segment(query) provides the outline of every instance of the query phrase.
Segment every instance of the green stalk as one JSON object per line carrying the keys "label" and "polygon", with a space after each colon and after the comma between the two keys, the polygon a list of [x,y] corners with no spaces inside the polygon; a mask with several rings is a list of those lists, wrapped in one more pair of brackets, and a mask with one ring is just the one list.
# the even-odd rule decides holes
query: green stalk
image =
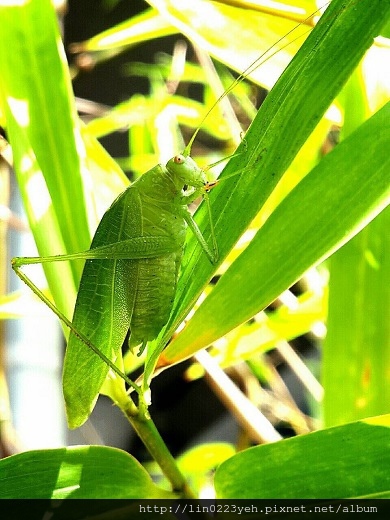
{"label": "green stalk", "polygon": [[168,449],[165,443],[148,413],[142,406],[137,407],[126,391],[123,380],[115,374],[110,375],[104,384],[104,393],[112,399],[116,405],[120,408],[151,455],[160,467],[162,471],[171,484],[173,492],[177,493],[182,498],[192,499],[196,498],[183,475],[179,469],[174,458]]}
{"label": "green stalk", "polygon": [[127,412],[127,410],[123,410],[127,418],[146,447],[172,485],[172,490],[180,494],[181,498],[185,498],[192,499],[196,498],[183,475],[179,469],[175,460],[165,444],[152,419],[141,418],[140,415],[134,416]]}

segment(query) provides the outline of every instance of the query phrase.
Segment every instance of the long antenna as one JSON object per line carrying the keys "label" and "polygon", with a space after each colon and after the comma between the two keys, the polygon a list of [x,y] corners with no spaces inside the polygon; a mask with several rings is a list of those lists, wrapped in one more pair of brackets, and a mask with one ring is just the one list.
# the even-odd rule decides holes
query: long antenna
{"label": "long antenna", "polygon": [[[326,6],[331,2],[328,2],[319,8],[279,39],[244,70],[225,91],[213,104],[209,110],[207,111],[200,124],[193,134],[189,142],[185,148],[182,155],[186,157],[190,155],[193,143],[204,123],[210,114],[222,99],[228,95],[237,85],[240,82],[255,70],[277,54],[277,53],[286,48],[294,42],[301,38],[305,34],[301,34],[281,47],[274,50],[268,57],[267,54],[286,38],[301,26],[306,24],[308,21],[312,21],[315,14],[321,11]],[[308,29],[308,32],[312,29]]]}

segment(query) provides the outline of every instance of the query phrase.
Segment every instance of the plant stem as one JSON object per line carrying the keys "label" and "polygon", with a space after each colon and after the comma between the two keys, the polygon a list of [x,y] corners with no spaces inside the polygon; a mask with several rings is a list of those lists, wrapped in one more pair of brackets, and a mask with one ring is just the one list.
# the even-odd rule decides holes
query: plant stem
{"label": "plant stem", "polygon": [[126,414],[126,416],[141,439],[151,455],[156,461],[165,475],[171,483],[173,491],[179,493],[182,498],[196,498],[178,467],[175,460],[169,451],[154,423],[152,419],[140,418],[140,415],[132,416]]}
{"label": "plant stem", "polygon": [[143,413],[135,404],[131,397],[127,394],[122,380],[115,374],[114,378],[111,383],[109,392],[105,392],[120,408],[153,458],[158,464],[164,474],[170,482],[172,486],[172,490],[180,495],[180,498],[194,499],[196,497],[178,467],[174,458],[168,449],[153,421],[148,415],[148,413]]}

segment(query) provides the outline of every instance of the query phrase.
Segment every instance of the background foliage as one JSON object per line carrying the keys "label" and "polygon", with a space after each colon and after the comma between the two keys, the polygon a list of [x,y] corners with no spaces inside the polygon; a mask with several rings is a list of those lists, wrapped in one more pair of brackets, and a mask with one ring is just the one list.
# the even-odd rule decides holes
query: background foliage
{"label": "background foliage", "polygon": [[[161,369],[186,359],[212,343],[211,354],[223,368],[244,361],[254,375],[274,389],[278,380],[267,364],[263,354],[276,346],[281,353],[286,341],[313,330],[328,317],[321,369],[324,392],[322,427],[344,425],[279,443],[255,447],[234,456],[222,449],[219,461],[231,457],[218,470],[214,483],[219,497],[301,496],[300,489],[289,486],[306,472],[300,462],[309,449],[314,465],[320,452],[324,465],[311,479],[310,498],[374,495],[386,496],[383,474],[388,463],[382,455],[389,443],[387,417],[348,425],[344,423],[388,413],[389,392],[387,216],[389,160],[386,145],[390,138],[388,92],[383,74],[389,59],[387,39],[380,39],[359,62],[390,14],[389,2],[334,1],[326,22],[316,28],[317,35],[305,44],[298,56],[268,96],[234,158],[229,161],[223,175],[242,172],[219,184],[210,195],[221,259],[216,287],[206,289],[214,271],[189,235],[171,319],[150,350],[145,367],[146,381],[151,379],[156,362]],[[60,43],[55,14],[49,2],[42,0],[21,6],[0,8],[0,18],[4,31],[0,42],[2,117],[13,150],[15,170],[31,228],[41,256],[85,250],[102,212],[128,182],[121,169],[96,140],[115,130],[127,128],[131,155],[118,161],[138,174],[177,153],[189,136],[181,133],[182,124],[195,129],[230,79],[227,70],[218,65],[219,76],[210,65],[189,63],[180,75],[167,60],[154,67],[131,66],[131,73],[148,76],[151,96],[134,96],[84,125],[79,122],[71,90],[70,72]],[[302,20],[303,24],[287,38],[294,42],[286,48],[284,40],[270,52],[285,47],[248,75],[251,80],[269,89],[310,31],[311,20],[306,17],[315,10],[314,2],[295,2],[283,11],[233,7],[222,2],[173,2],[152,0],[150,10],[75,47],[81,63],[98,63],[145,39],[181,32],[200,48],[199,55],[206,61],[209,54],[239,73]],[[86,465],[95,452],[77,448],[66,451],[23,454],[3,462],[3,496],[13,496],[6,483],[30,460],[37,472],[50,463],[55,473],[66,464],[67,453]],[[58,308],[71,317],[81,266],[74,262],[45,264],[48,286]],[[218,142],[219,154],[202,147],[200,162],[208,164],[231,153],[241,140],[240,131],[217,107],[201,128]],[[155,485],[131,457],[107,448],[99,456],[124,458],[123,467],[135,472],[137,482],[145,483],[130,491],[117,487],[118,496],[151,497],[166,493]],[[33,472],[20,490],[21,495],[63,497],[71,486],[49,478],[36,488]],[[254,112],[249,84],[239,84],[234,99],[246,119]],[[342,126],[341,143],[328,156],[321,157],[324,140],[333,125]],[[324,482],[333,481],[331,471],[347,466],[351,486],[327,488]],[[161,355],[162,349],[205,289],[208,296]],[[203,88],[203,100],[190,100],[180,86],[196,77]],[[297,423],[311,430],[311,424],[290,405],[282,419],[298,431]],[[276,310],[262,311],[304,275],[299,296],[277,301]],[[102,482],[84,481],[78,496],[86,496]],[[209,234],[203,206],[195,215],[207,239]],[[124,361],[129,372],[139,361],[130,355]],[[263,467],[270,479],[259,474],[258,459],[270,461]],[[265,487],[253,489],[248,483],[262,480]],[[372,450],[361,457],[362,446],[369,442]],[[290,472],[280,479],[288,457]],[[68,478],[81,484],[77,470]],[[115,479],[123,483],[128,477],[116,474]],[[322,116],[337,95],[332,109]],[[227,341],[215,341],[228,333]],[[278,466],[281,449],[284,464]],[[361,471],[376,466],[377,472]],[[360,442],[349,441],[357,434]],[[347,444],[345,460],[341,455]]]}

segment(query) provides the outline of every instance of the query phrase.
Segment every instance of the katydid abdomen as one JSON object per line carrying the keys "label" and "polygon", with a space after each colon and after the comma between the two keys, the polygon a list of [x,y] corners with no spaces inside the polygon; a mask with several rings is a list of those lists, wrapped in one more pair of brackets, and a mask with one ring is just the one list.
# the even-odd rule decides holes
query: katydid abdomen
{"label": "katydid abdomen", "polygon": [[182,248],[176,252],[152,259],[135,260],[138,266],[138,271],[137,275],[138,281],[135,297],[135,301],[130,324],[130,346],[133,348],[140,343],[154,339],[168,320],[176,291],[177,277],[182,255]]}

